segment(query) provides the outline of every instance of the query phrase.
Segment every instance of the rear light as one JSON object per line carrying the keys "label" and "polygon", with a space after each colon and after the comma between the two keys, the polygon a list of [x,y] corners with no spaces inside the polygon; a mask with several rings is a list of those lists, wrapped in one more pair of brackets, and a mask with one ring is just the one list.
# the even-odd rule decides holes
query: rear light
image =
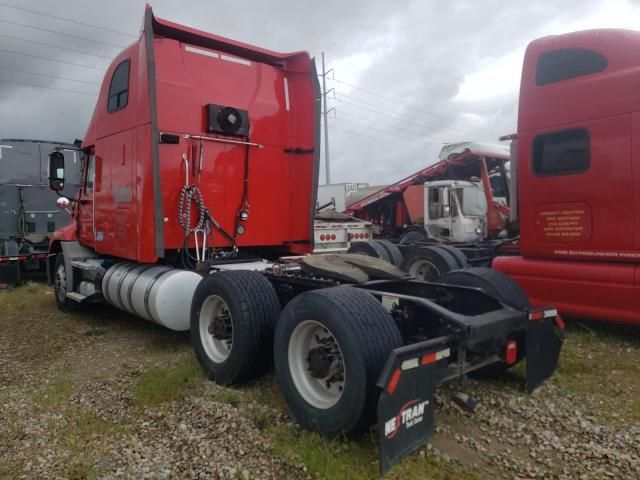
{"label": "rear light", "polygon": [[319,238],[320,238],[321,241],[324,241],[325,239],[325,235],[323,234],[321,234]]}
{"label": "rear light", "polygon": [[336,240],[336,235],[334,234],[331,235],[331,240]]}
{"label": "rear light", "polygon": [[367,233],[365,233],[364,236],[365,239],[368,239],[369,238],[369,234]]}
{"label": "rear light", "polygon": [[515,363],[517,359],[517,342],[514,340],[509,340],[506,347],[505,354],[505,361],[507,365],[511,365]]}
{"label": "rear light", "polygon": [[352,233],[348,233],[348,240],[350,241],[352,240],[354,235]]}

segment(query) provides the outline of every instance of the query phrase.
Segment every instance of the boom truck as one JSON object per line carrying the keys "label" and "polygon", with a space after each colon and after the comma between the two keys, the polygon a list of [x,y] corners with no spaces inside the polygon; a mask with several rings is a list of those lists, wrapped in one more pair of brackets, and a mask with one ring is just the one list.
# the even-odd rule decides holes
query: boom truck
{"label": "boom truck", "polygon": [[[562,342],[561,321],[553,307],[533,308],[514,282],[490,269],[468,273],[484,287],[418,283],[387,262],[359,255],[312,254],[319,156],[319,86],[314,62],[305,51],[283,55],[156,18],[147,5],[140,38],[121,52],[107,69],[90,124],[80,150],[83,160],[83,184],[69,206],[74,214],[72,224],[55,232],[50,243],[48,265],[58,307],[69,311],[91,302],[103,302],[174,330],[189,330],[195,354],[206,375],[220,384],[232,384],[258,376],[273,364],[280,388],[295,418],[304,426],[328,435],[350,434],[367,428],[377,419],[383,471],[433,435],[435,385],[481,369],[504,370],[526,356],[526,387],[530,392],[551,375],[556,367]],[[65,157],[58,152],[50,153],[50,187],[57,191],[65,186]]]}
{"label": "boom truck", "polygon": [[474,142],[463,142],[443,146],[439,156],[439,161],[373,193],[347,206],[346,213],[373,223],[377,238],[393,239],[402,244],[433,239],[450,243],[473,242],[505,235],[509,213],[509,184],[508,165],[510,154],[508,146]]}

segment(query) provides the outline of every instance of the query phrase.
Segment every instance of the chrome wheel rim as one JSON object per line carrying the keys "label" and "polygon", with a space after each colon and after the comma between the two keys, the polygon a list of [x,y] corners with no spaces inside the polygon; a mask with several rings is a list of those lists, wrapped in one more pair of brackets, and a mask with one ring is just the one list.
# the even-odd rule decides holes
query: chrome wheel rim
{"label": "chrome wheel rim", "polygon": [[414,276],[418,281],[425,282],[433,280],[440,276],[440,272],[436,266],[431,262],[425,259],[421,259],[414,262],[410,267],[408,273]]}
{"label": "chrome wheel rim", "polygon": [[330,330],[325,326],[314,320],[305,320],[295,327],[290,338],[288,348],[288,360],[290,372],[297,391],[308,404],[319,409],[327,409],[333,407],[340,399],[344,390],[346,375],[344,360],[339,344]]}
{"label": "chrome wheel rim", "polygon": [[199,316],[199,331],[202,344],[207,356],[216,363],[221,363],[225,361],[231,353],[233,345],[233,321],[227,305],[223,299],[216,295],[211,295],[205,299],[201,308]]}

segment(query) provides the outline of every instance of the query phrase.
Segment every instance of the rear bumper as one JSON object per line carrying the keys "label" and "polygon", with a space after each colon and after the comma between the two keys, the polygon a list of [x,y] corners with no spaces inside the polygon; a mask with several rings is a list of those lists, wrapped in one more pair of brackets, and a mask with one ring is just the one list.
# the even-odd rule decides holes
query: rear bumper
{"label": "rear bumper", "polygon": [[[377,384],[381,391],[377,407],[380,444],[380,469],[382,474],[403,457],[432,438],[434,430],[434,392],[437,385],[478,369],[497,363],[507,364],[514,356],[508,352],[509,348],[524,348],[527,356],[526,389],[531,392],[551,376],[557,367],[563,336],[562,332],[563,324],[554,308],[532,309],[524,315],[494,318],[493,324],[488,319],[476,328],[467,330],[460,334],[444,336],[405,346],[391,351]],[[509,338],[519,338],[524,340],[508,342]],[[490,341],[493,333],[495,342]]]}

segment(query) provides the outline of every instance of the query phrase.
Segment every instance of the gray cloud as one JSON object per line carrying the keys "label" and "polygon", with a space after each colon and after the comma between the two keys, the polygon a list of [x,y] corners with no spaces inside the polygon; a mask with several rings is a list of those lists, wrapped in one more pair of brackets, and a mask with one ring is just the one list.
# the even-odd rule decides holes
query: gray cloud
{"label": "gray cloud", "polygon": [[[485,98],[454,100],[467,76],[524,47],[530,40],[546,33],[548,24],[573,23],[577,17],[594,15],[605,6],[604,0],[586,0],[579,5],[569,0],[514,1],[506,3],[498,0],[433,2],[422,1],[394,2],[375,0],[309,2],[289,0],[227,2],[199,0],[184,2],[162,0],[154,2],[155,15],[214,33],[279,51],[307,50],[317,56],[324,50],[330,66],[335,66],[334,78],[399,101],[412,109],[349,87],[342,83],[330,81],[337,94],[330,104],[336,108],[337,118],[329,118],[333,181],[388,183],[433,161],[442,143],[465,140],[495,140],[499,134],[510,133],[516,129],[517,92],[507,91]],[[68,141],[84,135],[96,98],[89,95],[17,85],[0,81],[0,137],[50,138]],[[145,0],[103,2],[80,0],[59,0],[55,2],[9,0],[14,4],[134,34],[139,31]],[[0,19],[121,45],[129,44],[133,38],[0,6]],[[102,71],[0,52],[0,67],[73,78],[87,82],[101,82]],[[8,35],[110,57],[119,52],[117,48],[0,22],[0,35]],[[56,60],[106,67],[107,59],[0,37],[0,49],[17,51]],[[99,86],[0,69],[0,80],[38,84],[60,89],[96,93]],[[493,89],[491,82],[483,88]]]}

